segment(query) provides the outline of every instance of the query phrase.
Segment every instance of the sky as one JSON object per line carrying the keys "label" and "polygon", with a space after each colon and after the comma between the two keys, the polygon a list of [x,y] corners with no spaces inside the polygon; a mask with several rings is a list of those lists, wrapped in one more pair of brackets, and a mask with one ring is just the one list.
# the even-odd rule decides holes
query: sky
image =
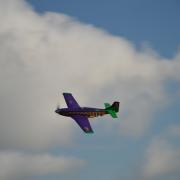
{"label": "sky", "polygon": [[[179,141],[180,135],[180,57],[179,48],[180,42],[179,1],[175,0],[169,1],[155,1],[145,0],[125,1],[121,0],[103,1],[87,1],[79,0],[71,2],[63,0],[0,0],[0,81],[1,85],[0,92],[0,179],[7,180],[39,180],[76,179],[131,180],[178,180],[180,176],[180,145]],[[121,102],[120,111],[117,119],[113,119],[109,116],[99,117],[90,121],[95,134],[85,135],[73,120],[58,115],[54,113],[57,103],[62,107],[67,107],[61,93],[70,91],[81,105],[103,108],[103,103],[117,101]]]}
{"label": "sky", "polygon": [[145,43],[149,44],[151,48],[156,49],[160,55],[168,57],[172,57],[176,53],[178,49],[180,39],[179,34],[180,28],[180,24],[178,20],[180,15],[179,9],[180,3],[178,0],[168,1],[159,0],[155,3],[149,0],[137,0],[133,1],[129,0],[111,0],[111,3],[107,0],[89,1],[80,0],[76,0],[76,2],[69,2],[65,0],[53,0],[53,4],[51,0],[29,0],[33,5],[36,10],[41,13],[47,11],[51,11],[63,13],[69,15],[74,18],[80,21],[85,23],[89,23],[95,26],[103,29],[114,35],[118,35],[127,39],[134,43],[139,48]]}

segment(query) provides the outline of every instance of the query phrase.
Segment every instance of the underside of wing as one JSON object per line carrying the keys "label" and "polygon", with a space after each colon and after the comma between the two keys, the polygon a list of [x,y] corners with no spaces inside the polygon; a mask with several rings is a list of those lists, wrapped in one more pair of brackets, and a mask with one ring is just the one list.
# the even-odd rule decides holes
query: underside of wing
{"label": "underside of wing", "polygon": [[71,108],[79,108],[80,107],[78,103],[77,103],[75,99],[72,95],[71,93],[63,93],[64,98],[68,107]]}
{"label": "underside of wing", "polygon": [[72,117],[80,127],[85,133],[93,133],[93,131],[89,122],[88,118],[80,115],[76,115],[72,116]]}

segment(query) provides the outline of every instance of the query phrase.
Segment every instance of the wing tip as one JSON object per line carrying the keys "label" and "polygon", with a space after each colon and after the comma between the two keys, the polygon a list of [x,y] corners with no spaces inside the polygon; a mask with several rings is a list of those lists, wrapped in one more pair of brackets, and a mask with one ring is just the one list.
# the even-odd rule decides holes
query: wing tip
{"label": "wing tip", "polygon": [[92,129],[90,128],[84,128],[83,131],[87,134],[93,134],[94,133]]}
{"label": "wing tip", "polygon": [[71,93],[67,92],[63,92],[63,95],[73,95]]}
{"label": "wing tip", "polygon": [[90,134],[94,133],[91,127],[84,127],[83,130],[86,134]]}
{"label": "wing tip", "polygon": [[95,132],[91,131],[84,131],[84,132],[87,136],[89,134],[93,134]]}

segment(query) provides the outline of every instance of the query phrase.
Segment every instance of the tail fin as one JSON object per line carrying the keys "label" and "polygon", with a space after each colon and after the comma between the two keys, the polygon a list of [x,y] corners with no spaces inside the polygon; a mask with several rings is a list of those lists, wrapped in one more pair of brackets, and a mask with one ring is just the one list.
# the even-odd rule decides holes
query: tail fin
{"label": "tail fin", "polygon": [[108,103],[103,104],[105,105],[105,109],[108,113],[109,114],[114,118],[118,118],[117,117],[116,113],[119,111],[119,102],[115,102],[111,105]]}

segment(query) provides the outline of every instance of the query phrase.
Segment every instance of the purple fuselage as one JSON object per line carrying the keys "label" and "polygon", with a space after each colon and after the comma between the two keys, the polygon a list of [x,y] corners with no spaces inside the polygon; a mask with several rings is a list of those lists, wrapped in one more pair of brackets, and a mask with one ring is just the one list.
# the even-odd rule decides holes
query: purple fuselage
{"label": "purple fuselage", "polygon": [[102,116],[108,113],[106,111],[105,109],[92,108],[88,107],[83,107],[81,108],[63,108],[59,109],[59,107],[55,112],[61,115],[70,117],[76,115],[84,116],[90,118],[96,117],[98,116]]}

